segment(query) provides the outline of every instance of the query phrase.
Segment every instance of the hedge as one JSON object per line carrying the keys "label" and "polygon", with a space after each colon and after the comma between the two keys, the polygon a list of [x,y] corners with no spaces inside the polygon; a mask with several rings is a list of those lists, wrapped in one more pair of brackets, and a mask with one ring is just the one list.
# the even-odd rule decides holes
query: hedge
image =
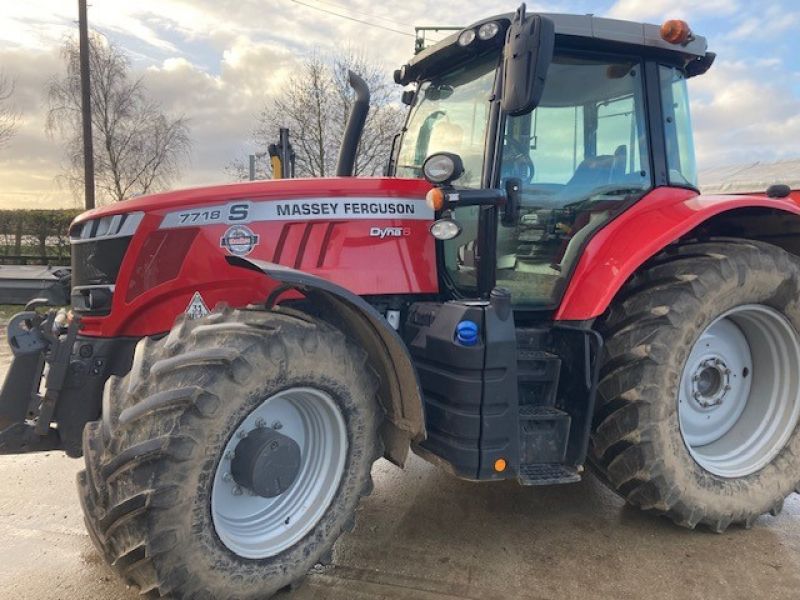
{"label": "hedge", "polygon": [[5,263],[49,263],[60,260],[69,260],[69,242],[68,231],[71,221],[83,211],[75,209],[54,209],[52,210],[0,210],[0,255]]}

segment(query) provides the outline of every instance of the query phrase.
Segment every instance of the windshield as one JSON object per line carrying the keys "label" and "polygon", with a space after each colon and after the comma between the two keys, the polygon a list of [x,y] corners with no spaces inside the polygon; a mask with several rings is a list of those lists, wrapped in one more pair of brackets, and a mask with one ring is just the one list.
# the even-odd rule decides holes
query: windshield
{"label": "windshield", "polygon": [[422,178],[422,163],[431,154],[438,152],[451,152],[459,155],[463,161],[465,172],[458,182],[459,187],[480,187],[482,173],[486,130],[489,116],[490,102],[498,60],[497,54],[474,61],[462,68],[421,84],[415,99],[397,157],[396,175],[400,177]]}
{"label": "windshield", "polygon": [[[539,106],[527,114],[506,118],[500,172],[502,179],[517,178],[521,184],[521,203],[519,220],[508,226],[500,225],[497,235],[497,285],[510,289],[515,305],[550,307],[557,302],[588,237],[611,218],[625,203],[636,199],[652,187],[642,69],[638,60],[557,54],[549,68],[545,90]],[[462,235],[444,244],[445,263],[452,279],[463,291],[474,289],[476,280],[476,260],[477,212],[458,208],[456,217],[464,226]]]}

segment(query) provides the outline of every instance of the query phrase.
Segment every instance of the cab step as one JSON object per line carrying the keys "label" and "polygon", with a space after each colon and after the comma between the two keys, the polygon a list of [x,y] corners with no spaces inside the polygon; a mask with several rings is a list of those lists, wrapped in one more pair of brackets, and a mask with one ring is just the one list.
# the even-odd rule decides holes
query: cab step
{"label": "cab step", "polygon": [[559,464],[564,462],[568,445],[571,423],[571,416],[565,412],[556,408],[547,406],[520,406],[519,411],[520,433],[520,464]]}
{"label": "cab step", "polygon": [[556,464],[530,464],[528,465],[521,465],[519,469],[519,484],[527,486],[535,486],[561,484],[576,483],[580,481],[581,477],[576,468],[564,465]]}

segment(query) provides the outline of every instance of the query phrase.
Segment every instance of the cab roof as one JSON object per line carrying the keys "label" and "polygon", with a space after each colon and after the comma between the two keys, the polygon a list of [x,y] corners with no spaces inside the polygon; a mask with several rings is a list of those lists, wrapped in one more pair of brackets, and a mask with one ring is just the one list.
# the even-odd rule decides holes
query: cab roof
{"label": "cab roof", "polygon": [[[686,44],[672,44],[663,39],[658,25],[592,16],[557,13],[527,13],[538,14],[553,21],[557,38],[566,38],[583,42],[594,41],[615,45],[620,44],[673,55],[687,64],[710,56],[706,38],[695,34]],[[480,20],[464,28],[479,28],[482,24],[494,21],[501,25],[501,33],[489,43],[480,44],[472,50],[459,47],[457,41],[463,29],[450,35],[417,54],[396,74],[396,82],[404,84],[440,70],[443,64],[466,59],[478,52],[487,51],[493,46],[497,48],[501,46],[514,14],[507,13]]]}
{"label": "cab roof", "polygon": [[[540,13],[554,22],[556,35],[572,36],[655,48],[689,56],[702,57],[707,54],[707,41],[705,37],[696,35],[686,45],[674,44],[665,41],[661,36],[659,25],[597,17],[593,15],[576,15],[556,13]],[[510,20],[512,15],[502,15]]]}

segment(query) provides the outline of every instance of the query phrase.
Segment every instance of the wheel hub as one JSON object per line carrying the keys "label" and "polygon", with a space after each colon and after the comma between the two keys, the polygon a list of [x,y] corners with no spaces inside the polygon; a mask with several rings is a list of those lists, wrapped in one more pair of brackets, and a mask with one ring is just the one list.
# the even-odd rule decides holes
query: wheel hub
{"label": "wheel hub", "polygon": [[731,370],[721,358],[709,358],[702,361],[698,366],[692,378],[692,397],[701,408],[710,408],[721,405],[726,396],[731,389]]}
{"label": "wheel hub", "polygon": [[211,511],[216,534],[225,546],[238,555],[250,559],[261,559],[277,555],[303,538],[320,520],[334,497],[344,472],[348,445],[346,424],[341,411],[331,395],[319,388],[297,387],[281,391],[265,399],[234,430],[223,450],[214,474],[211,495]]}
{"label": "wheel hub", "polygon": [[301,453],[299,445],[293,439],[270,428],[262,427],[251,431],[236,446],[231,464],[231,475],[236,484],[264,498],[274,498],[288,490],[299,473],[301,462]]}

